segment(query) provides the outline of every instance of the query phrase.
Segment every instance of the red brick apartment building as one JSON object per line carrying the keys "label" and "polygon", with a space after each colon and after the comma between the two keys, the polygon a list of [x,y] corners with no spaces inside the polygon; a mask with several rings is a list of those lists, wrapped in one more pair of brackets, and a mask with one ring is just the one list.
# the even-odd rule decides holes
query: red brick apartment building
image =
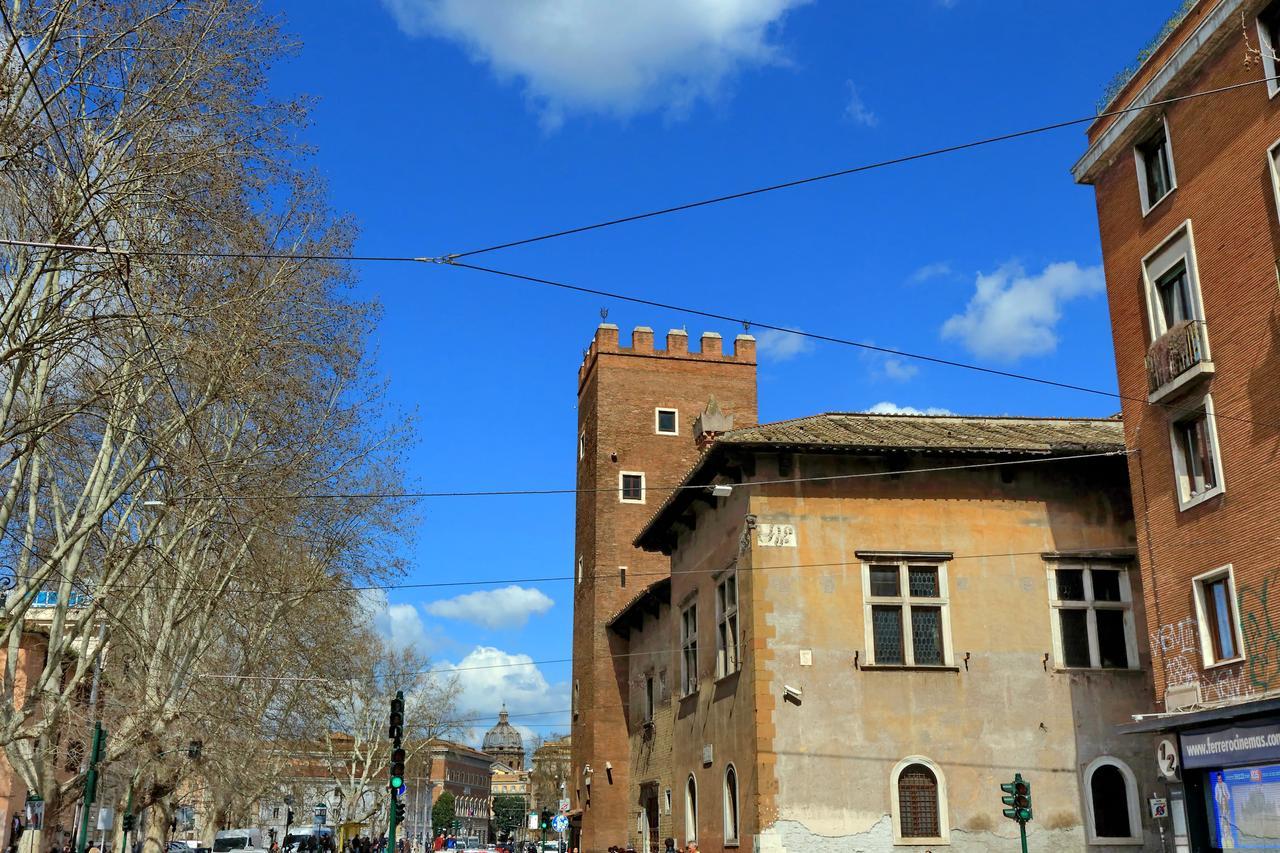
{"label": "red brick apartment building", "polygon": [[571,846],[597,852],[623,842],[634,820],[629,803],[628,765],[629,743],[625,709],[627,660],[618,656],[621,639],[605,630],[606,623],[642,588],[670,571],[666,556],[638,551],[631,542],[699,456],[690,430],[713,396],[735,427],[752,426],[757,421],[755,339],[749,335],[737,335],[732,353],[723,352],[720,334],[702,334],[699,352],[690,352],[687,332],[672,329],[666,336],[666,350],[655,350],[652,328],[635,328],[630,347],[621,346],[617,325],[604,323],[598,329],[578,373],[577,489],[576,513],[571,762],[567,791],[573,805]]}
{"label": "red brick apartment building", "polygon": [[1150,754],[1167,783],[1173,850],[1280,849],[1280,626],[1280,585],[1274,590],[1280,527],[1280,319],[1277,265],[1280,249],[1280,79],[1280,26],[1280,3],[1261,0],[1200,0],[1186,9],[1105,110],[1136,107],[1239,84],[1236,89],[1098,119],[1088,130],[1088,148],[1072,171],[1076,180],[1095,189],[1126,434],[1151,656],[1156,707],[1126,730],[1150,741]]}

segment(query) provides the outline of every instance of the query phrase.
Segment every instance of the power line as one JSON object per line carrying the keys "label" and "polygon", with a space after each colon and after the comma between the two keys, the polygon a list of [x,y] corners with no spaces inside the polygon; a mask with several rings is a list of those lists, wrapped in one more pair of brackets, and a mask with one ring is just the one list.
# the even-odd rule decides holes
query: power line
{"label": "power line", "polygon": [[1141,105],[1131,106],[987,137],[815,175],[712,197],[488,246],[439,256],[411,255],[346,255],[268,252],[222,252],[149,249],[124,251],[103,247],[13,239],[0,239],[0,245],[25,246],[111,254],[131,254],[141,257],[268,259],[303,261],[419,263],[448,264],[458,259],[605,228],[805,185],[1031,136],[1125,114],[1163,107],[1183,101],[1216,95],[1280,79],[1273,75],[1216,88],[1184,94]]}
{"label": "power line", "polygon": [[[1182,407],[1167,403],[1153,402],[1144,397],[1133,396],[1057,380],[914,352],[889,348],[851,339],[805,331],[800,329],[755,321],[751,319],[589,287],[504,270],[457,262],[448,262],[447,266],[476,271],[520,281],[584,293],[701,317],[790,334],[809,339],[950,367],[1067,390],[1080,392],[1164,409],[1175,415],[1197,411],[1200,407],[1194,404]],[[1280,424],[1224,414],[1215,408],[1212,417],[1280,430]]]}
{"label": "power line", "polygon": [[807,177],[736,192],[571,228],[446,255],[443,260],[450,264],[458,259],[587,232],[777,191],[943,155],[1040,134],[1128,113],[1156,108],[1186,100],[1219,94],[1280,78],[1265,77],[1259,79],[1169,98],[1139,106],[1132,106],[988,137]]}
{"label": "power line", "polygon": [[[239,495],[240,500],[366,499],[418,499],[456,497],[531,496],[608,493],[619,492],[617,487],[569,488],[421,492],[346,493],[304,493],[293,495]],[[1045,455],[1031,458],[924,468],[828,475],[753,481],[731,484],[734,489],[774,485],[780,485],[941,472],[1125,455],[1132,451],[1122,450],[1080,454],[1051,455],[1051,451],[1044,451]],[[678,484],[674,485],[645,485],[646,491],[675,491],[689,490],[706,491],[711,485]],[[200,495],[186,495],[166,499],[172,502],[187,502],[209,499]],[[982,452],[981,447],[966,452]],[[992,452],[1009,452],[996,449]],[[940,448],[947,451],[955,448]]]}

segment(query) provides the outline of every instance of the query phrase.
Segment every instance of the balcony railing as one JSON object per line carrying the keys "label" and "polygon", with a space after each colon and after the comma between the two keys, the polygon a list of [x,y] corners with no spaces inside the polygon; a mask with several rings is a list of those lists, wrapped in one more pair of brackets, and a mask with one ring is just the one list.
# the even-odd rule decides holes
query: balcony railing
{"label": "balcony railing", "polygon": [[1149,394],[1153,395],[1198,366],[1209,364],[1206,325],[1201,321],[1184,321],[1171,328],[1150,346],[1146,360]]}

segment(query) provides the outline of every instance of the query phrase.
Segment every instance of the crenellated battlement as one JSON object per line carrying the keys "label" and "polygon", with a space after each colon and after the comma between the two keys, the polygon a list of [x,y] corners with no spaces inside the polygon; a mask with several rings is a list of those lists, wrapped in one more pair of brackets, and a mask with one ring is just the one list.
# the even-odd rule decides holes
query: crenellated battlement
{"label": "crenellated battlement", "polygon": [[600,354],[610,354],[663,358],[690,359],[755,365],[756,361],[756,339],[748,333],[735,336],[732,353],[724,353],[722,336],[715,332],[705,332],[701,334],[698,351],[690,350],[688,333],[680,329],[672,329],[666,333],[665,349],[656,349],[653,329],[646,326],[634,327],[630,347],[621,346],[619,327],[611,323],[601,323],[597,328],[592,343],[586,351],[579,372],[579,383],[583,381]]}

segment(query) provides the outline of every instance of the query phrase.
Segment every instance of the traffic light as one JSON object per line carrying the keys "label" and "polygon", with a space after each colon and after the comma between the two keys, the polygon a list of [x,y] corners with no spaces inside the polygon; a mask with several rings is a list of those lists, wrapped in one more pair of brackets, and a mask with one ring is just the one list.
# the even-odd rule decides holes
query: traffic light
{"label": "traffic light", "polygon": [[1006,807],[1002,812],[1005,817],[1024,824],[1033,818],[1031,795],[1031,787],[1029,782],[1023,779],[1020,773],[1016,773],[1012,782],[1001,784],[1001,791],[1006,795],[1002,797],[1002,802]]}
{"label": "traffic light", "polygon": [[392,819],[398,824],[402,824],[404,821],[404,803],[395,798],[393,798],[391,802],[391,809]]}
{"label": "traffic light", "polygon": [[390,767],[390,787],[393,791],[397,791],[404,783],[405,765],[406,751],[398,746],[392,749]]}
{"label": "traffic light", "polygon": [[122,824],[123,831],[127,833],[133,831],[135,827],[135,815],[131,813],[123,815]]}
{"label": "traffic light", "polygon": [[295,816],[293,811],[290,807],[286,812],[286,827],[293,825]]}
{"label": "traffic light", "polygon": [[540,816],[540,823],[541,829],[546,830],[549,826],[552,819],[552,812],[548,809],[543,809]]}
{"label": "traffic light", "polygon": [[397,691],[396,696],[390,701],[389,728],[388,726],[389,738],[398,745],[401,739],[404,719],[404,700],[402,691]]}
{"label": "traffic light", "polygon": [[202,749],[202,740],[191,740],[188,745],[187,752],[188,758],[194,760],[200,758]]}

